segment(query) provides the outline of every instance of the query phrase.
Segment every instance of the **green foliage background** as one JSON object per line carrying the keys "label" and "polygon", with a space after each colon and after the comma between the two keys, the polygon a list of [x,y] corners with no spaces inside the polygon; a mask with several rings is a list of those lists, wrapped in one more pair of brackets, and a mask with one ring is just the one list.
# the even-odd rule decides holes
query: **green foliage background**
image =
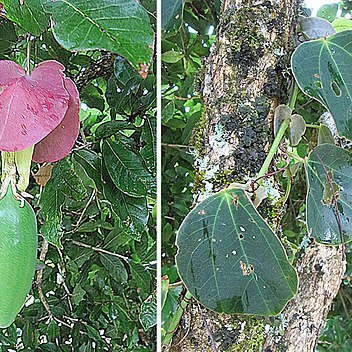
{"label": "green foliage background", "polygon": [[[129,37],[133,38],[131,30],[138,23],[138,30],[146,34],[123,44],[134,54],[127,57],[131,64],[118,54],[126,54],[121,48],[109,54],[110,45],[99,45],[104,31],[86,37],[92,50],[82,50],[71,43],[64,48],[58,43],[70,28],[65,28],[63,34],[52,32],[49,16],[60,16],[57,9],[50,9],[50,3],[43,1],[25,1],[23,7],[16,1],[3,1],[5,10],[0,18],[0,59],[12,60],[25,67],[29,32],[31,67],[45,60],[56,60],[65,65],[67,75],[77,83],[81,97],[81,129],[79,138],[70,156],[54,164],[51,180],[43,188],[32,179],[28,190],[35,198],[32,203],[39,220],[39,255],[43,256],[44,238],[50,243],[43,262],[38,260],[38,271],[43,270],[41,288],[35,278],[29,299],[13,325],[0,332],[0,344],[2,351],[137,351],[156,351],[156,231],[155,227],[156,159],[156,117],[155,66],[151,48],[155,31],[156,5],[155,0],[144,0],[140,6],[135,1],[124,0],[129,17],[121,25]],[[73,20],[73,33],[78,43],[87,33],[84,26]],[[143,79],[137,72],[142,62],[151,64],[147,78]],[[107,7],[105,15],[110,17],[109,26],[114,25],[113,11]],[[88,1],[84,6],[99,7],[99,1]],[[47,310],[38,294],[41,289],[48,305]],[[33,173],[37,172],[39,166],[33,164]],[[55,6],[65,6],[60,0]],[[125,173],[118,173],[122,166]],[[85,17],[95,16],[97,11]],[[140,185],[136,190],[134,184]]]}

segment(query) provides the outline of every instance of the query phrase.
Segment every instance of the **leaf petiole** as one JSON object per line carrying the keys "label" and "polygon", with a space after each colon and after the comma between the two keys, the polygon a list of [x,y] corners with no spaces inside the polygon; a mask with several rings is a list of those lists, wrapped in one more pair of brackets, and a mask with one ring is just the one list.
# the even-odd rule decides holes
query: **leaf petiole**
{"label": "leaf petiole", "polygon": [[[289,126],[290,121],[289,117],[282,122],[275,138],[266,158],[257,176],[257,178],[261,178],[267,174],[268,170],[273,159],[277,151],[281,141],[286,131]],[[296,82],[295,81],[293,87],[288,106],[289,106],[292,111],[294,110],[295,105],[297,98],[297,97],[299,90],[298,86]]]}

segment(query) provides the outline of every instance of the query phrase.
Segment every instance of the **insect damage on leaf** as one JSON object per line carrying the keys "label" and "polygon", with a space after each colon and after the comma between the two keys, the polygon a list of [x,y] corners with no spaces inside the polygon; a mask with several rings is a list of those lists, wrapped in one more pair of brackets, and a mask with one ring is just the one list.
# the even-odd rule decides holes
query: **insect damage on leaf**
{"label": "insect damage on leaf", "polygon": [[254,266],[252,264],[248,264],[248,265],[242,261],[240,261],[240,267],[242,271],[243,275],[244,276],[248,276],[254,272]]}

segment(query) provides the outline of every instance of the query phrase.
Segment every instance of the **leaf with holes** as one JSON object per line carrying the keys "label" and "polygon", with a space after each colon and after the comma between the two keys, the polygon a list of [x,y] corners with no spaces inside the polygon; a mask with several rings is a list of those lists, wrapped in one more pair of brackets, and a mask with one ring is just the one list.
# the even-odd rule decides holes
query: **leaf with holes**
{"label": "leaf with holes", "polygon": [[326,4],[320,7],[317,13],[317,16],[321,18],[323,18],[331,22],[336,18],[338,10],[339,7],[337,3],[334,3],[330,4]]}
{"label": "leaf with holes", "polygon": [[337,33],[327,38],[306,42],[302,44],[297,48],[292,57],[292,69],[296,80],[301,90],[324,105],[331,113],[335,120],[339,135],[352,139],[352,72],[349,64],[352,59],[352,31],[348,30]]}
{"label": "leaf with holes", "polygon": [[51,14],[53,34],[59,43],[67,50],[82,51],[99,49],[116,52],[123,56],[137,69],[143,70],[143,66],[148,65],[151,60],[153,49],[153,35],[148,14],[142,6],[136,0],[106,0],[102,1],[96,0],[79,1],[75,0],[42,0],[45,10]]}
{"label": "leaf with holes", "polygon": [[244,191],[240,189],[226,189],[207,198],[191,211],[182,223],[177,236],[178,253],[176,259],[179,274],[187,288],[196,299],[208,308],[218,312],[229,314],[248,314],[272,316],[278,314],[295,294],[297,290],[297,274],[289,262],[283,247],[278,239],[256,210]]}
{"label": "leaf with holes", "polygon": [[306,166],[308,185],[306,214],[308,231],[318,241],[327,244],[340,244],[343,236],[345,242],[351,241],[352,237],[352,231],[351,227],[352,215],[352,154],[348,151],[330,144],[322,144],[314,149],[309,156]]}

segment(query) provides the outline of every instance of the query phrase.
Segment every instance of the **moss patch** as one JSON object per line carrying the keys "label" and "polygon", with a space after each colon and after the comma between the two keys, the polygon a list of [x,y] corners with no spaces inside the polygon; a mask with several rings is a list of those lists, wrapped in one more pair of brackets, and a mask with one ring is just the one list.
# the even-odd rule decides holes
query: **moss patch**
{"label": "moss patch", "polygon": [[260,319],[253,317],[247,316],[249,317],[244,317],[238,320],[236,324],[224,326],[222,330],[222,337],[223,341],[221,350],[228,352],[256,352],[260,351],[263,345],[266,333],[265,332],[265,323],[264,319]]}

